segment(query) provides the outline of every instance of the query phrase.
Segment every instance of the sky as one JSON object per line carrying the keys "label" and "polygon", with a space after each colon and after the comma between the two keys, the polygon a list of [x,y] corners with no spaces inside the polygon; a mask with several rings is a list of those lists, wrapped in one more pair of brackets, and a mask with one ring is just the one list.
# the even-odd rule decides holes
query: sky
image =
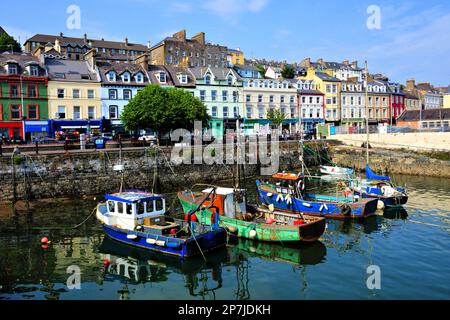
{"label": "sky", "polygon": [[[403,83],[412,77],[418,82],[430,82],[436,86],[448,86],[450,82],[450,0],[333,0],[164,0],[42,0],[38,2],[29,0],[18,1],[2,0],[0,4],[0,26],[22,42],[37,33],[58,35],[62,31],[65,35],[80,37],[87,33],[89,38],[93,38],[123,41],[127,37],[131,43],[155,44],[165,37],[183,29],[187,29],[187,37],[192,36],[201,31],[205,32],[207,41],[243,50],[247,58],[261,58],[298,62],[307,57],[314,61],[320,58],[330,61],[358,60],[361,66],[367,59],[370,73],[384,73],[393,81]],[[72,4],[80,8],[80,29],[69,29],[66,24],[71,15],[66,11]]]}

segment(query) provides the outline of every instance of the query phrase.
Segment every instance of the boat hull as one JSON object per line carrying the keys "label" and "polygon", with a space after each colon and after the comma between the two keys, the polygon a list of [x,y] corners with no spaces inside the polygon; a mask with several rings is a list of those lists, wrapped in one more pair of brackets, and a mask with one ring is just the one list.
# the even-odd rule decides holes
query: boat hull
{"label": "boat hull", "polygon": [[[260,241],[271,242],[313,242],[318,240],[324,232],[326,227],[326,219],[315,219],[315,221],[311,223],[298,226],[290,225],[281,225],[261,223],[252,221],[250,222],[231,218],[224,216],[220,216],[220,225],[226,227],[228,230],[230,235],[235,237]],[[189,200],[180,193],[178,197],[182,205],[184,211],[187,212],[197,207],[197,203],[195,201]],[[211,212],[208,210],[202,210],[196,214],[200,223],[210,224],[211,218]]]}
{"label": "boat hull", "polygon": [[275,190],[263,188],[259,180],[257,182],[257,189],[261,203],[268,206],[273,205],[276,210],[289,213],[297,213],[301,212],[310,215],[324,217],[328,219],[362,219],[374,215],[377,209],[377,200],[373,199],[361,199],[361,201],[352,202],[350,201],[334,201],[327,199],[318,199],[313,201],[309,200],[303,200],[293,197],[290,198],[288,202],[286,199],[286,195],[277,193]]}
{"label": "boat hull", "polygon": [[384,203],[385,207],[397,207],[402,206],[406,204],[408,200],[408,196],[407,195],[397,196],[388,197],[379,195],[364,193],[366,192],[361,192],[357,190],[353,190],[355,194],[356,195],[360,196],[364,199],[376,199],[381,201]]}
{"label": "boat hull", "polygon": [[[136,232],[132,232],[115,227],[103,224],[103,228],[107,236],[111,239],[127,245],[156,252],[167,254],[184,258],[188,258],[197,256],[201,254],[201,252],[205,253],[221,247],[225,246],[227,242],[227,237],[226,230],[222,228],[217,229],[205,234],[196,235],[195,239],[191,238],[181,241],[175,241],[175,239],[169,237],[159,236],[159,240],[165,244],[163,245],[151,244],[147,242],[148,236],[147,234]],[[127,237],[131,234],[136,235],[137,239],[130,239]]]}

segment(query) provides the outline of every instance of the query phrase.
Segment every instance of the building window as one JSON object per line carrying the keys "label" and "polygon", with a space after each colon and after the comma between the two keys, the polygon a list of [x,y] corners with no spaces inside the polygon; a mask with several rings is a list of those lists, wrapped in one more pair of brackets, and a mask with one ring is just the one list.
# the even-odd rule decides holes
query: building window
{"label": "building window", "polygon": [[95,96],[94,91],[95,90],[89,89],[88,92],[88,99],[94,99]]}
{"label": "building window", "polygon": [[18,73],[18,69],[16,64],[8,64],[8,74],[16,74]]}
{"label": "building window", "polygon": [[10,110],[10,116],[11,120],[20,120],[21,118],[21,110],[20,105],[11,105]]}
{"label": "building window", "polygon": [[143,83],[144,81],[143,75],[140,73],[138,74],[137,74],[135,78],[137,83]]}
{"label": "building window", "polygon": [[211,110],[212,110],[212,117],[216,118],[218,117],[217,112],[217,107],[215,106],[213,106]]}
{"label": "building window", "polygon": [[290,117],[293,118],[295,117],[295,109],[293,106],[290,110]]}
{"label": "building window", "polygon": [[234,118],[238,118],[239,114],[238,109],[239,108],[235,106],[233,109],[234,117]]}
{"label": "building window", "polygon": [[[274,102],[274,97],[275,96],[271,95],[269,97],[269,102],[272,103]],[[260,102],[262,102],[261,100]]]}
{"label": "building window", "polygon": [[200,90],[200,99],[201,101],[205,101],[206,99],[206,91],[204,90]]}
{"label": "building window", "polygon": [[295,101],[295,96],[290,96],[290,102],[292,105]]}
{"label": "building window", "polygon": [[228,99],[228,91],[222,91],[222,99],[225,103]]}
{"label": "building window", "polygon": [[258,107],[258,115],[259,119],[263,119],[265,117],[264,108],[265,107]]}
{"label": "building window", "polygon": [[188,78],[186,74],[180,74],[179,73],[178,78],[181,84],[187,84],[188,82]]}
{"label": "building window", "polygon": [[10,97],[19,97],[19,86],[14,84],[12,85],[10,85]]}
{"label": "building window", "polygon": [[123,90],[123,99],[126,100],[131,100],[132,96],[132,91],[128,89],[124,89],[126,90]]}
{"label": "building window", "polygon": [[80,106],[74,106],[73,109],[73,119],[81,119],[81,110]]}
{"label": "building window", "polygon": [[235,91],[233,93],[233,102],[237,103],[238,101],[238,93],[239,92]]}
{"label": "building window", "polygon": [[117,98],[117,90],[115,89],[109,89],[109,99],[112,100],[117,100],[118,96]]}
{"label": "building window", "polygon": [[205,83],[206,85],[210,85],[211,83],[211,77],[209,74],[205,76]]}
{"label": "building window", "polygon": [[216,90],[212,90],[211,93],[211,99],[212,101],[216,101],[217,99],[217,92]]}
{"label": "building window", "polygon": [[57,97],[60,99],[64,99],[65,95],[65,90],[63,89],[57,89]]}
{"label": "building window", "polygon": [[229,107],[225,106],[223,108],[223,118],[228,118],[228,108]]}
{"label": "building window", "polygon": [[116,80],[116,74],[113,72],[109,72],[108,75],[108,81],[111,82],[115,82]]}
{"label": "building window", "polygon": [[31,76],[38,76],[39,74],[39,70],[37,66],[31,66],[29,67],[30,75]]}
{"label": "building window", "polygon": [[28,89],[27,92],[28,90],[27,94],[28,92],[28,97],[33,98],[37,98],[38,94],[37,90],[37,86],[35,85],[28,85]]}
{"label": "building window", "polygon": [[258,103],[262,103],[263,101],[263,95],[258,95]]}
{"label": "building window", "polygon": [[89,106],[88,109],[88,119],[95,119],[96,115],[95,114],[95,107],[91,106]]}
{"label": "building window", "polygon": [[157,76],[158,79],[160,83],[166,83],[166,74],[163,72],[159,72]]}
{"label": "building window", "polygon": [[232,86],[233,82],[233,78],[231,77],[229,77],[228,76],[227,81],[228,86]]}
{"label": "building window", "polygon": [[66,117],[65,106],[58,106],[58,111],[56,117],[59,119],[65,119]]}
{"label": "building window", "polygon": [[280,97],[280,101],[281,103],[285,103],[285,96],[283,95],[281,96]]}
{"label": "building window", "polygon": [[73,98],[75,99],[79,99],[80,97],[80,90],[78,89],[73,89]]}
{"label": "building window", "polygon": [[118,119],[118,106],[110,106],[109,109],[109,118],[112,119]]}
{"label": "building window", "polygon": [[127,72],[123,74],[122,77],[122,81],[128,83],[130,82],[130,74]]}
{"label": "building window", "polygon": [[252,118],[252,107],[246,107],[246,114],[247,118]]}
{"label": "building window", "polygon": [[251,102],[251,95],[246,95],[246,102]]}

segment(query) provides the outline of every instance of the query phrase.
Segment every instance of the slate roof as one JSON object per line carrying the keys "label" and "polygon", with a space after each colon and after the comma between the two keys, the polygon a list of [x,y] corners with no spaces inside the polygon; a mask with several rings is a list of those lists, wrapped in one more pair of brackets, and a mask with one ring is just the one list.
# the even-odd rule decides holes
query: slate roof
{"label": "slate roof", "polygon": [[361,71],[364,69],[359,67],[356,68],[350,64],[348,65],[342,63],[336,62],[329,62],[325,61],[323,62],[324,66],[320,64],[317,62],[311,62],[311,66],[317,69],[323,68],[328,69],[338,70],[339,69]]}
{"label": "slate roof", "polygon": [[61,46],[69,46],[67,45],[75,46],[77,45],[81,47],[85,46],[89,47],[88,43],[92,41],[92,47],[106,48],[117,49],[133,50],[142,51],[148,51],[147,46],[140,44],[128,43],[128,45],[124,42],[109,41],[105,40],[87,39],[87,44],[84,38],[79,38],[62,36],[58,35],[52,35],[36,34],[36,35],[28,39],[25,43],[31,42],[50,43],[54,44],[55,40],[59,39]]}
{"label": "slate roof", "polygon": [[330,76],[327,74],[320,72],[316,72],[316,76],[325,81],[334,82],[340,82],[340,80],[339,79],[332,76]]}
{"label": "slate roof", "polygon": [[[143,86],[149,83],[149,81],[147,73],[140,65],[136,64],[120,62],[121,63],[98,62],[97,64],[102,82],[102,83],[106,84],[117,85],[132,85]],[[127,71],[130,73],[132,77],[130,82],[122,82],[120,75]],[[133,77],[141,72],[144,77],[144,83],[137,83]],[[116,82],[110,82],[107,75],[110,71],[114,71],[116,74]]]}
{"label": "slate roof", "polygon": [[198,67],[196,68],[191,68],[189,69],[192,73],[196,79],[203,79],[204,76],[208,69],[211,71],[215,79],[220,80],[218,81],[226,80],[229,73],[231,72],[234,76],[240,82],[241,78],[237,72],[231,68],[227,68],[203,67]]}
{"label": "slate roof", "polygon": [[[48,73],[51,80],[60,81],[66,81],[89,82],[99,82],[100,80],[96,72],[91,69],[86,61],[63,60],[55,59],[50,59],[46,58],[45,61],[46,68]],[[83,78],[84,75],[88,77],[88,79]],[[62,77],[58,76],[60,75],[65,75]]]}
{"label": "slate roof", "polygon": [[405,97],[406,99],[410,99],[419,100],[419,97],[408,92],[404,92]]}
{"label": "slate roof", "polygon": [[[176,87],[194,87],[196,86],[196,82],[195,77],[190,70],[185,68],[173,66],[164,66],[170,75],[172,79],[172,81]],[[179,74],[186,74],[187,76],[187,82],[186,84],[182,84],[179,80],[177,76]]]}
{"label": "slate roof", "polygon": [[441,109],[435,109],[421,110],[423,111],[417,110],[408,110],[404,111],[398,119],[398,121],[410,122],[415,121],[420,121],[421,118],[423,121],[428,120],[450,120],[450,109],[447,109],[443,108]]}
{"label": "slate roof", "polygon": [[8,62],[12,63],[16,63],[18,66],[18,74],[22,74],[26,67],[31,64],[35,64],[39,66],[39,77],[46,77],[47,73],[45,68],[38,58],[30,54],[25,53],[21,54],[17,53],[18,54],[3,53],[5,54],[0,54],[0,75],[7,74],[7,73],[4,67]]}

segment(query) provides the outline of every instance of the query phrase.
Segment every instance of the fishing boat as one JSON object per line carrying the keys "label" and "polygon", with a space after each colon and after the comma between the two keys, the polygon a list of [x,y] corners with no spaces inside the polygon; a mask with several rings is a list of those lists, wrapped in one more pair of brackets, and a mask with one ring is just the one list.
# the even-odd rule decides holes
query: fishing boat
{"label": "fishing boat", "polygon": [[320,167],[320,171],[322,174],[329,175],[345,176],[349,176],[353,175],[354,171],[354,170],[350,168],[346,168],[337,166],[326,166],[324,165]]}
{"label": "fishing boat", "polygon": [[272,176],[273,182],[263,182],[259,180],[256,181],[257,188],[261,203],[267,207],[273,206],[277,210],[284,212],[295,213],[302,212],[309,215],[322,216],[331,219],[345,219],[350,218],[355,219],[359,219],[374,215],[377,209],[377,199],[363,199],[346,188],[342,192],[342,196],[333,196],[308,193],[306,189],[304,176],[300,174],[282,172]]}
{"label": "fishing boat", "polygon": [[300,213],[293,214],[275,211],[266,210],[265,212],[258,211],[250,206],[247,210],[245,195],[245,191],[241,189],[216,187],[211,187],[200,192],[184,191],[179,192],[178,197],[185,212],[189,212],[194,208],[198,207],[201,202],[207,207],[199,212],[195,215],[199,222],[207,224],[210,223],[212,214],[218,214],[220,217],[220,223],[227,228],[229,234],[236,237],[261,241],[274,242],[311,242],[316,241],[321,237],[325,230],[326,222],[323,218],[304,215]]}
{"label": "fishing boat", "polygon": [[166,205],[164,196],[137,190],[129,190],[105,195],[106,203],[102,203],[97,206],[96,217],[101,224],[107,236],[114,240],[128,245],[184,258],[196,256],[226,245],[227,237],[226,230],[218,226],[219,220],[218,214],[211,217],[212,223],[207,225],[196,222],[191,219],[198,208],[194,208],[187,215],[186,220],[174,219],[166,216]]}

